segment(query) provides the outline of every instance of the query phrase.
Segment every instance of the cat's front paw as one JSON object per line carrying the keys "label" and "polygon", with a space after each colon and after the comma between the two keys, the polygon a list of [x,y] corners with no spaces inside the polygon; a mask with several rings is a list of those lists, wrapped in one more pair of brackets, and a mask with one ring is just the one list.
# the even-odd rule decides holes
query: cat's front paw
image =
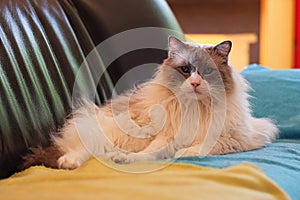
{"label": "cat's front paw", "polygon": [[72,154],[66,154],[62,156],[58,159],[57,164],[58,162],[58,168],[63,169],[67,169],[72,170],[78,168],[80,165],[81,167],[82,161]]}
{"label": "cat's front paw", "polygon": [[141,161],[151,161],[155,160],[155,156],[151,155],[152,154],[142,153],[131,153],[127,154],[123,153],[118,153],[120,154],[117,154],[111,158],[115,163],[122,164],[127,164],[136,162]]}
{"label": "cat's front paw", "polygon": [[128,157],[128,154],[122,153],[123,152],[119,152],[117,153],[116,153],[109,155],[110,159],[116,163],[119,164],[126,164],[130,163],[130,161]]}

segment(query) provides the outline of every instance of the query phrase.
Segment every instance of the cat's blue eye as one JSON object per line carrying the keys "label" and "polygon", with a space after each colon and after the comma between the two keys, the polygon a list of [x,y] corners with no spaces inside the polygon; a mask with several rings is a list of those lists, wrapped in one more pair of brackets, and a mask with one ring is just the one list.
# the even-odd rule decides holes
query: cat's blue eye
{"label": "cat's blue eye", "polygon": [[206,68],[203,72],[204,75],[207,75],[212,73],[214,69],[210,67],[208,68]]}
{"label": "cat's blue eye", "polygon": [[181,68],[182,72],[186,73],[190,73],[190,67],[188,66],[182,66]]}

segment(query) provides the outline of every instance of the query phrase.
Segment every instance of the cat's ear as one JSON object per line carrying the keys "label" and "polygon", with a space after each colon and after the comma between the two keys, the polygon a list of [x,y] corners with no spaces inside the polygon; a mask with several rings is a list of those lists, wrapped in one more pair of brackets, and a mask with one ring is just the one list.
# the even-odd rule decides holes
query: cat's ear
{"label": "cat's ear", "polygon": [[169,36],[168,41],[168,45],[169,51],[174,50],[179,50],[183,48],[184,47],[184,43],[180,40],[177,38],[173,36]]}
{"label": "cat's ear", "polygon": [[221,43],[214,46],[214,50],[220,55],[223,56],[228,57],[229,54],[231,50],[232,44],[232,42],[228,40],[226,41],[225,41]]}
{"label": "cat's ear", "polygon": [[182,52],[185,47],[185,45],[182,41],[177,38],[173,36],[169,36],[168,41],[168,50],[169,48],[168,54],[168,58],[170,59],[175,63],[179,63],[181,58],[177,55],[179,55],[181,51]]}

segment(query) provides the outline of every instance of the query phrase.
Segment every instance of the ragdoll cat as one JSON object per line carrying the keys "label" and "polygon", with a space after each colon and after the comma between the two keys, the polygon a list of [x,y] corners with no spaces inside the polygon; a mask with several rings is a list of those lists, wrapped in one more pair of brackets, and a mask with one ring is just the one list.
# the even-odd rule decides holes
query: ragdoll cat
{"label": "ragdoll cat", "polygon": [[235,71],[228,63],[228,57],[232,44],[229,40],[216,45],[200,45],[181,41],[170,35],[168,42],[169,51],[168,57],[158,69],[153,78],[147,82],[128,92],[115,98],[102,107],[98,107],[93,103],[86,101],[77,109],[73,112],[62,128],[52,136],[52,145],[47,148],[34,148],[32,154],[27,156],[23,167],[41,164],[56,168],[75,169],[92,156],[107,157],[118,163],[129,163],[133,162],[187,156],[225,154],[235,152],[247,151],[260,148],[275,140],[279,131],[269,118],[259,119],[252,117],[250,107],[247,99],[249,87],[247,83],[240,74]]}

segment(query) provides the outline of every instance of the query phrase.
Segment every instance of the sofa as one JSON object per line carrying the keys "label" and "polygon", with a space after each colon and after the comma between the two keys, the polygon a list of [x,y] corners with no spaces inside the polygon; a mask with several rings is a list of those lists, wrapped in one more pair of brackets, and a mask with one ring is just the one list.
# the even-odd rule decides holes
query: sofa
{"label": "sofa", "polygon": [[[118,33],[128,30],[146,27],[159,27],[181,32],[180,28],[167,3],[159,0],[135,0],[123,1],[113,0],[107,1],[103,0],[78,0],[74,1],[64,0],[41,0],[37,1],[5,0],[0,2],[0,42],[1,93],[0,164],[0,177],[4,178],[14,173],[21,161],[21,157],[25,155],[28,148],[39,145],[45,146],[49,145],[49,133],[62,125],[65,116],[69,114],[72,109],[72,91],[80,68],[84,60],[101,42]],[[113,92],[113,87],[126,72],[138,65],[149,63],[161,63],[166,55],[166,50],[145,48],[140,50],[138,49],[119,56],[109,65],[99,81],[95,85],[96,89],[95,100],[98,105],[110,98]],[[85,81],[78,84],[88,92],[91,83]],[[99,57],[92,60],[102,69],[103,60]],[[118,92],[128,89],[131,85],[124,83]],[[164,39],[168,37],[167,33],[159,35],[155,35]]]}
{"label": "sofa", "polygon": [[[51,132],[60,127],[77,102],[76,96],[78,92],[93,100],[99,105],[116,95],[151,77],[156,67],[167,55],[167,39],[170,34],[183,38],[183,33],[166,1],[158,0],[129,0],[125,1],[113,0],[1,0],[0,5],[0,117],[1,121],[0,130],[0,194],[2,199],[41,199],[96,199],[100,198],[113,199],[154,199],[234,199],[300,199],[299,179],[300,175],[300,106],[298,102],[300,98],[300,70],[272,70],[259,65],[248,66],[242,73],[252,87],[250,100],[255,117],[270,117],[275,121],[281,132],[277,141],[264,148],[248,152],[202,157],[198,156],[152,162],[135,163],[121,166],[112,162],[108,167],[95,158],[88,161],[81,167],[75,170],[59,170],[38,166],[32,167],[22,172],[17,171],[23,156],[27,154],[29,147],[49,145]],[[128,169],[142,169],[143,173],[128,173]],[[140,41],[144,48],[135,48]],[[120,50],[127,43],[131,48]],[[137,66],[143,66],[142,70],[135,70]],[[87,70],[81,78],[83,68]],[[114,56],[108,60],[109,54]]]}

